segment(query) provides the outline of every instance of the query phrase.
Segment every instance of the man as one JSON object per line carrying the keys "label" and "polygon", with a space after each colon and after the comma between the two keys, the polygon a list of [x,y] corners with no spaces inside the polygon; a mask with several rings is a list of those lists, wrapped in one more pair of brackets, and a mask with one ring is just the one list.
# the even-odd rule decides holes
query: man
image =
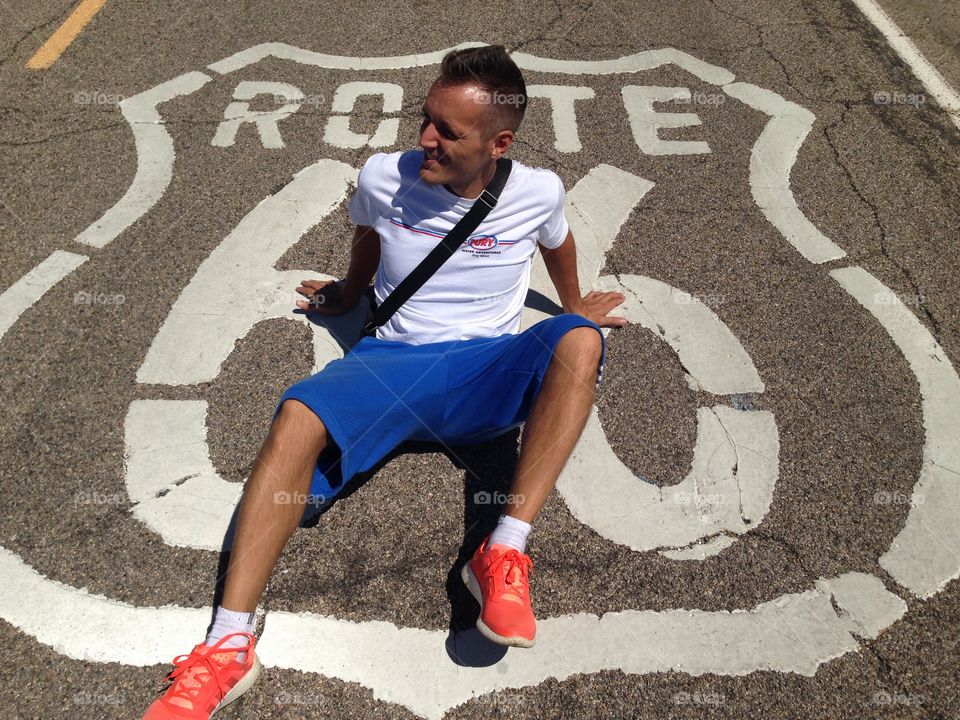
{"label": "man", "polygon": [[[204,643],[176,659],[170,687],[148,710],[144,718],[206,718],[238,697],[255,681],[260,668],[254,649],[254,611],[281,551],[301,520],[308,495],[332,498],[355,473],[368,470],[406,439],[462,444],[485,441],[524,424],[520,454],[507,505],[496,526],[463,569],[462,578],[481,606],[477,629],[494,643],[532,647],[536,629],[529,593],[530,560],[524,548],[533,520],[550,493],[587,420],[602,367],[605,346],[600,328],[627,324],[607,314],[624,300],[622,294],[591,292],[581,299],[576,270],[576,249],[564,215],[564,187],[555,173],[515,163],[498,202],[467,242],[370,338],[364,338],[344,357],[285,391],[242,498],[221,605]],[[298,307],[334,315],[354,307],[376,273],[375,294],[381,303],[468,210],[493,177],[498,159],[508,152],[525,110],[526,90],[522,74],[500,45],[448,53],[424,103],[418,151],[374,155],[365,164],[348,209],[356,227],[348,273],[338,296],[318,307],[299,299]],[[565,311],[519,334],[520,317],[529,281],[530,263],[538,246]],[[309,299],[329,283],[307,280],[296,291]]]}

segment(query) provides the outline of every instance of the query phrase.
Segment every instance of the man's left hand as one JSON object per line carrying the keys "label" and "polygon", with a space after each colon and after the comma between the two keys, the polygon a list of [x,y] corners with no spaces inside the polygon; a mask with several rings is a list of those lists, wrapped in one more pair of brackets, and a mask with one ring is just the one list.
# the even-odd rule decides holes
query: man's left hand
{"label": "man's left hand", "polygon": [[624,302],[625,296],[619,292],[606,292],[592,291],[583,297],[579,308],[569,310],[585,317],[601,327],[622,327],[629,324],[626,318],[610,316],[609,312]]}

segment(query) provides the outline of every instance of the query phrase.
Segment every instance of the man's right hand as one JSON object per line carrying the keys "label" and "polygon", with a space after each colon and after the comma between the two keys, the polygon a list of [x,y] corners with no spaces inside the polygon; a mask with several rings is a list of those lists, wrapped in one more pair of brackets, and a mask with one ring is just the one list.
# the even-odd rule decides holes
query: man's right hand
{"label": "man's right hand", "polygon": [[[308,299],[296,301],[296,306],[308,312],[314,312],[331,315],[345,313],[354,307],[359,300],[359,295],[348,292],[345,286],[341,286],[339,301],[329,302],[317,305],[311,305]],[[319,289],[332,285],[337,282],[332,280],[303,280],[296,291],[307,298],[311,298]]]}

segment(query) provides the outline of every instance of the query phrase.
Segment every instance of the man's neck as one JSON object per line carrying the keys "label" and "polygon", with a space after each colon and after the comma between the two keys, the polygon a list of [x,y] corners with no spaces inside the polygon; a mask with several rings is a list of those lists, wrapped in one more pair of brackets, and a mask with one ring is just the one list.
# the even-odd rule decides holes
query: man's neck
{"label": "man's neck", "polygon": [[491,160],[490,164],[481,171],[475,178],[465,185],[455,184],[445,184],[444,186],[453,193],[465,199],[476,199],[492,179],[496,171],[496,161]]}

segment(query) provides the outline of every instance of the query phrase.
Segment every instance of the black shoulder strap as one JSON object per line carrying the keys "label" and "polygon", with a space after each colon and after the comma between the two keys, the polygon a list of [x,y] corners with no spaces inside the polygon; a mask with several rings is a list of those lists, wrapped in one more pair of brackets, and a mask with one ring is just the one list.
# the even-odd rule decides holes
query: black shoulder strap
{"label": "black shoulder strap", "polygon": [[453,254],[479,225],[492,208],[496,206],[500,195],[510,173],[512,161],[506,158],[500,158],[497,162],[495,174],[470,209],[442,240],[377,308],[372,317],[364,327],[364,332],[369,334],[387,322],[400,306],[410,298]]}

